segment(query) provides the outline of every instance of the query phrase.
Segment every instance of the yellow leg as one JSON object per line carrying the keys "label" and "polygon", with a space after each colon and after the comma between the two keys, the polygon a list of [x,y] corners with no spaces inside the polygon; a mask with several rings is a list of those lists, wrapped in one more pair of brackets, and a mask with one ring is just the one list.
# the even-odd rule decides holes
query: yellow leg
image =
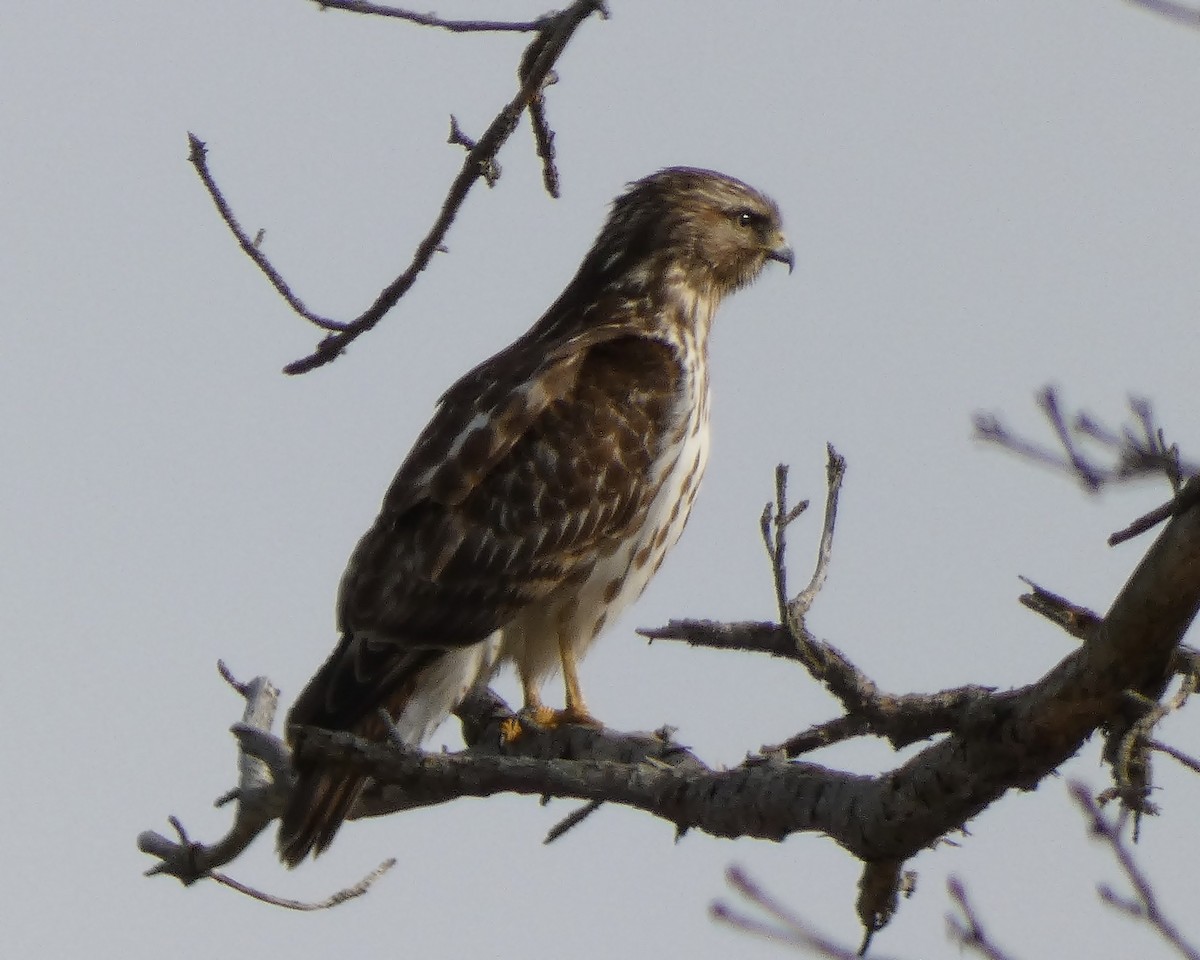
{"label": "yellow leg", "polygon": [[536,725],[544,727],[553,727],[557,725],[557,711],[543,704],[540,693],[540,684],[533,678],[522,674],[521,679],[524,703],[521,713],[528,718]]}
{"label": "yellow leg", "polygon": [[556,710],[545,705],[541,699],[540,684],[536,677],[521,671],[521,681],[524,704],[518,716],[503,722],[501,733],[503,742],[513,742],[523,734],[524,724],[534,727],[553,729],[564,724],[580,724],[599,728],[604,725],[591,715],[586,705],[579,680],[576,657],[566,630],[559,628],[558,645],[565,686],[565,709]]}
{"label": "yellow leg", "polygon": [[560,713],[558,722],[580,724],[596,727],[603,727],[601,723],[591,715],[584,700],[578,676],[576,656],[565,631],[559,631],[558,642],[565,687],[565,709]]}
{"label": "yellow leg", "polygon": [[521,670],[521,681],[524,704],[518,714],[505,720],[501,725],[501,742],[512,743],[522,736],[527,725],[536,728],[554,729],[560,722],[560,712],[548,707],[542,702],[539,682],[532,676]]}

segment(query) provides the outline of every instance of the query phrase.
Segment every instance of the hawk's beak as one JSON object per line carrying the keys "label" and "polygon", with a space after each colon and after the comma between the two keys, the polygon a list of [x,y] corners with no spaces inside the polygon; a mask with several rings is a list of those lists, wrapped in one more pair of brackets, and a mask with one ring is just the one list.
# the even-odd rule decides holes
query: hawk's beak
{"label": "hawk's beak", "polygon": [[779,243],[768,251],[767,255],[767,259],[776,261],[787,265],[789,270],[789,274],[793,272],[794,268],[794,253],[790,245],[781,237]]}

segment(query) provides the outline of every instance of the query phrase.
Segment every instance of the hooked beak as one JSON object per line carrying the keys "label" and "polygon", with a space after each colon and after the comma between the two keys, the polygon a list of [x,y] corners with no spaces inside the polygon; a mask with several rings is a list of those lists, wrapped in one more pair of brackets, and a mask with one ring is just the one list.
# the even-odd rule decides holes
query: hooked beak
{"label": "hooked beak", "polygon": [[781,236],[777,245],[768,251],[767,255],[767,259],[786,264],[790,275],[794,269],[794,253],[791,247]]}

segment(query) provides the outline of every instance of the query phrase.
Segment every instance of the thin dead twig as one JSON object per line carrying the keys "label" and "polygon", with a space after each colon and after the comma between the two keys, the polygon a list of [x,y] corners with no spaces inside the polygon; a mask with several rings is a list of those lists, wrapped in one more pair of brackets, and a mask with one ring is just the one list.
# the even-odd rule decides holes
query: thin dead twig
{"label": "thin dead twig", "polygon": [[[994,414],[978,414],[974,420],[977,438],[999,445],[1027,459],[1074,475],[1085,488],[1093,493],[1109,485],[1159,473],[1165,477],[1174,491],[1173,499],[1149,512],[1108,538],[1109,545],[1116,545],[1149,530],[1166,520],[1180,515],[1200,501],[1200,484],[1185,483],[1185,479],[1200,472],[1200,465],[1183,460],[1177,445],[1167,443],[1162,429],[1157,426],[1150,402],[1130,397],[1129,404],[1135,423],[1117,430],[1105,425],[1086,413],[1077,413],[1068,423],[1055,390],[1047,386],[1040,395],[1038,403],[1051,425],[1063,450],[1061,454],[1047,447],[1013,434]],[[1111,462],[1103,462],[1084,451],[1078,440],[1090,441],[1106,450]]]}
{"label": "thin dead twig", "polygon": [[259,230],[256,239],[251,239],[241,225],[209,170],[206,144],[193,133],[188,132],[189,158],[221,217],[237,240],[240,247],[253,261],[294,311],[314,325],[324,330],[334,332],[348,330],[349,324],[326,317],[311,311],[295,293],[284,278],[260,249],[263,231]]}
{"label": "thin dead twig", "polygon": [[740,897],[766,914],[769,919],[763,919],[737,910],[728,903],[719,900],[710,904],[710,915],[715,919],[742,931],[771,941],[805,949],[827,960],[855,960],[866,953],[867,942],[857,949],[837,942],[818,932],[813,925],[790,909],[777,898],[768,893],[739,866],[729,866],[726,871],[726,881]]}
{"label": "thin dead twig", "polygon": [[958,910],[958,915],[949,912],[946,916],[948,933],[953,940],[965,949],[972,951],[990,960],[1012,960],[1011,955],[1000,949],[988,936],[977,912],[970,902],[964,885],[959,878],[952,876],[947,881],[947,888],[950,896]]}
{"label": "thin dead twig", "polygon": [[578,0],[568,8],[544,22],[529,48],[537,53],[521,61],[526,72],[518,93],[499,113],[467,154],[433,225],[418,246],[408,267],[380,293],[368,309],[345,328],[324,338],[313,353],[286,366],[284,372],[293,375],[307,372],[334,360],[354,340],[374,327],[411,287],[443,242],[469,191],[486,171],[493,168],[496,155],[515,129],[520,116],[540,93],[547,77],[577,29],[594,13],[607,14],[602,0]]}
{"label": "thin dead twig", "polygon": [[543,27],[549,16],[530,21],[448,20],[431,13],[421,13],[359,0],[313,0],[322,10],[331,9],[354,13],[398,19],[422,26],[446,30],[457,33],[484,32],[535,32]]}
{"label": "thin dead twig", "polygon": [[578,0],[561,12],[524,23],[504,24],[492,21],[448,21],[435,17],[353,0],[318,0],[323,7],[394,17],[460,32],[488,30],[517,30],[536,33],[521,59],[519,91],[500,111],[477,141],[467,138],[454,122],[450,141],[467,146],[467,154],[444,199],[434,223],[418,245],[408,265],[357,318],[349,321],[334,320],[310,310],[261,250],[261,230],[253,240],[237,219],[208,166],[206,144],[189,132],[190,159],[221,216],[241,247],[295,312],[328,334],[312,353],[284,367],[289,376],[308,372],[336,359],[355,339],[374,328],[408,291],[436,253],[445,249],[445,238],[471,188],[481,178],[493,185],[500,171],[495,156],[514,131],[522,113],[536,105],[535,130],[547,188],[553,197],[558,195],[558,176],[553,164],[552,134],[546,121],[542,94],[552,75],[552,69],[576,31],[594,12],[608,17],[603,0]]}
{"label": "thin dead twig", "polygon": [[220,872],[210,871],[209,878],[240,893],[273,906],[299,911],[313,911],[329,909],[350,900],[366,894],[374,883],[398,862],[394,857],[383,862],[370,873],[355,884],[338,891],[321,901],[303,901],[279,897],[246,885]]}
{"label": "thin dead twig", "polygon": [[1093,798],[1089,789],[1081,782],[1072,782],[1069,788],[1072,796],[1087,820],[1090,835],[1107,846],[1133,889],[1133,897],[1119,895],[1109,884],[1100,884],[1097,889],[1101,900],[1129,917],[1144,922],[1159,934],[1171,947],[1188,960],[1200,960],[1200,950],[1185,939],[1171,920],[1164,915],[1150,880],[1137,864],[1130,848],[1122,836],[1119,821],[1105,817],[1099,803]]}
{"label": "thin dead twig", "polygon": [[1134,5],[1183,25],[1195,28],[1200,28],[1200,10],[1172,0],[1126,0]]}
{"label": "thin dead twig", "polygon": [[561,820],[550,829],[543,841],[544,846],[552,843],[569,831],[580,824],[598,810],[603,805],[603,801],[593,800],[583,805]]}
{"label": "thin dead twig", "polygon": [[1094,629],[1102,623],[1102,617],[1092,611],[1042,587],[1027,577],[1018,577],[1032,589],[1031,593],[1021,595],[1018,599],[1022,605],[1055,623],[1075,639],[1086,640]]}

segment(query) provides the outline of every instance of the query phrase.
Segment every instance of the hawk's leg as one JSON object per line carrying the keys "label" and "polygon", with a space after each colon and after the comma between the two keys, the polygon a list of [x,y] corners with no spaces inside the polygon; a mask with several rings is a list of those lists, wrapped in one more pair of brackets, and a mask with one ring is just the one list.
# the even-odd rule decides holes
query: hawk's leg
{"label": "hawk's leg", "polygon": [[561,712],[545,705],[541,699],[540,688],[540,681],[522,669],[520,675],[524,703],[517,715],[510,717],[502,722],[500,730],[502,743],[510,743],[518,739],[527,727],[549,729],[555,728],[562,722],[559,718]]}
{"label": "hawk's leg", "polygon": [[599,728],[604,725],[591,715],[584,700],[578,676],[576,653],[572,645],[570,636],[564,631],[560,631],[558,637],[559,649],[565,687],[565,709],[559,712],[557,724],[579,724]]}
{"label": "hawk's leg", "polygon": [[540,682],[530,676],[523,674],[521,678],[524,703],[520,716],[529,720],[533,725],[548,728],[554,728],[560,723],[559,716],[560,712],[544,704],[541,698],[540,689]]}
{"label": "hawk's leg", "polygon": [[501,737],[504,742],[513,742],[522,735],[523,724],[546,729],[553,729],[566,724],[578,724],[599,728],[604,725],[591,715],[584,702],[577,671],[577,660],[568,638],[563,634],[559,635],[559,649],[565,684],[565,709],[558,710],[545,705],[541,698],[540,680],[530,673],[521,670],[521,681],[524,703],[517,716],[509,718],[501,725]]}

